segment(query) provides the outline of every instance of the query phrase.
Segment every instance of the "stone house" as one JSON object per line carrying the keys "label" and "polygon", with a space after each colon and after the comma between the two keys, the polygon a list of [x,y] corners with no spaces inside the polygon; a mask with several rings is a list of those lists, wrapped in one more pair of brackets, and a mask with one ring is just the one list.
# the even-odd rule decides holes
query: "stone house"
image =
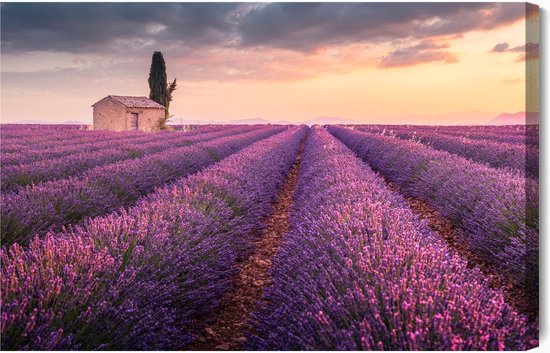
{"label": "stone house", "polygon": [[165,108],[161,105],[146,97],[120,96],[110,95],[93,104],[93,125],[94,130],[109,130],[120,131],[129,130],[154,131],[159,130],[159,121],[165,117]]}

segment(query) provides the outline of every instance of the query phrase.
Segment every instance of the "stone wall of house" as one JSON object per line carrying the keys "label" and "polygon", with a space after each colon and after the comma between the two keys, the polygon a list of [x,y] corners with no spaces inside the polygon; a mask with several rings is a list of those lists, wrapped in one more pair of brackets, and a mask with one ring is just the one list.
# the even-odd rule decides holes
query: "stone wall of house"
{"label": "stone wall of house", "polygon": [[142,131],[155,131],[159,129],[159,122],[164,116],[164,109],[154,108],[129,108],[109,98],[105,98],[94,105],[93,110],[93,114],[94,130],[108,130],[119,131],[130,130],[131,113],[138,113],[138,129]]}
{"label": "stone wall of house", "polygon": [[162,118],[164,118],[164,109],[152,108],[126,108],[126,113],[125,120],[127,121],[128,129],[130,129],[131,113],[138,113],[138,129],[142,131],[154,131],[159,130],[159,123]]}
{"label": "stone wall of house", "polygon": [[126,119],[126,107],[108,98],[105,98],[95,104],[93,108],[93,116],[94,130],[108,130],[121,131],[129,129]]}

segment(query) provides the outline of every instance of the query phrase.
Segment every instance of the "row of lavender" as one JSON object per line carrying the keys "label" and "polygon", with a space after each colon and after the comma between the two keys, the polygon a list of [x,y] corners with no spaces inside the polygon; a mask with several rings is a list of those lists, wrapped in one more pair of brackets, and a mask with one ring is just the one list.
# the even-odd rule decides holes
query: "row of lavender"
{"label": "row of lavender", "polygon": [[16,193],[3,194],[0,201],[0,215],[2,219],[1,234],[3,244],[10,244],[14,243],[25,244],[36,235],[44,235],[48,230],[58,231],[65,225],[77,223],[84,218],[103,214],[114,210],[122,206],[127,206],[166,183],[196,172],[261,139],[268,137],[287,128],[278,126],[258,129],[243,133],[219,138],[189,146],[171,149],[162,152],[151,154],[141,158],[122,161],[90,169],[80,176],[41,183],[35,186],[23,189]]}
{"label": "row of lavender", "polygon": [[[222,130],[213,128],[211,129],[203,129],[177,134],[170,132],[163,132],[136,134],[129,135],[125,132],[120,132],[116,135],[109,131],[104,131],[96,133],[93,139],[80,143],[71,140],[53,141],[35,141],[31,144],[25,145],[13,144],[8,147],[3,140],[3,145],[1,157],[2,161],[2,166],[23,164],[37,161],[64,157],[69,155],[81,153],[85,151],[90,152],[98,151],[103,149],[117,147],[123,148],[129,144],[136,144],[147,143],[156,140],[176,139],[179,137],[189,137],[204,133],[212,132]],[[43,135],[36,133],[37,138]]]}
{"label": "row of lavender", "polygon": [[436,130],[440,132],[446,131],[449,132],[459,132],[463,134],[486,132],[496,132],[504,134],[514,134],[518,135],[533,134],[537,134],[539,131],[539,125],[486,125],[406,125],[370,124],[369,126],[380,128],[389,128],[398,127],[421,130]]}
{"label": "row of lavender", "polygon": [[231,278],[235,273],[235,261],[249,249],[254,235],[262,228],[261,220],[268,212],[293,162],[300,142],[307,131],[307,127],[294,127],[268,139],[259,142],[201,172],[155,192],[130,209],[88,221],[81,227],[33,240],[27,250],[16,244],[1,251],[2,311],[2,349],[182,349],[202,326],[199,319],[216,308],[221,298],[232,286]]}
{"label": "row of lavender", "polygon": [[442,215],[465,230],[463,241],[468,245],[470,251],[480,256],[506,274],[518,284],[527,288],[532,295],[538,294],[538,183],[514,174],[484,166],[461,157],[416,143],[375,134],[361,132],[331,125],[328,130],[353,150],[372,167],[400,186],[404,194],[422,199],[440,211]]}
{"label": "row of lavender", "polygon": [[[134,139],[130,141],[125,140],[113,142],[98,141],[97,145],[103,146],[97,149],[95,145],[82,147],[78,146],[72,147],[72,154],[62,157],[45,158],[35,162],[6,166],[3,159],[1,191],[11,191],[19,189],[24,186],[46,181],[66,178],[75,175],[79,175],[91,168],[130,159],[140,158],[150,154],[157,153],[175,148],[187,146],[197,142],[204,142],[213,139],[254,130],[249,127],[235,127],[216,131],[189,135],[177,133],[159,135],[154,133],[146,138]],[[66,146],[63,150],[67,151]],[[20,157],[24,158],[25,154]]]}
{"label": "row of lavender", "polygon": [[404,128],[395,128],[389,129],[385,128],[361,127],[356,127],[359,131],[371,132],[420,142],[439,150],[447,151],[496,168],[505,168],[514,169],[518,172],[533,178],[538,179],[539,169],[539,148],[533,145],[516,144],[501,142],[496,142],[489,140],[473,140],[455,136],[441,134],[433,130],[423,130]]}
{"label": "row of lavender", "polygon": [[5,138],[19,137],[25,135],[34,133],[38,130],[42,131],[46,131],[49,133],[59,131],[63,131],[67,132],[72,133],[76,130],[87,130],[87,127],[82,125],[72,124],[6,124],[2,123],[4,124],[0,124],[0,138],[4,139]]}
{"label": "row of lavender", "polygon": [[0,131],[2,138],[7,132],[16,133],[20,133],[24,131],[42,130],[46,129],[57,130],[78,130],[87,129],[86,125],[82,124],[18,124],[9,123],[5,124],[0,124]]}
{"label": "row of lavender", "polygon": [[[460,137],[467,139],[474,140],[499,142],[526,145],[531,145],[538,147],[539,142],[538,133],[539,135],[538,125],[531,125],[523,127],[524,131],[515,131],[512,129],[505,129],[495,126],[431,126],[409,125],[363,125],[364,128],[383,129],[389,131],[397,129],[405,129],[420,132],[436,132],[445,135]],[[520,126],[514,126],[518,128],[523,128]]]}
{"label": "row of lavender", "polygon": [[[525,137],[529,139],[533,138],[537,138],[539,134],[539,125],[512,125],[510,126],[482,126],[481,128],[477,127],[449,126],[445,126],[440,129],[442,132],[451,133],[455,133],[461,135],[466,136],[482,132],[490,132],[490,133],[508,136],[516,136]],[[430,127],[425,127],[428,129]]]}
{"label": "row of lavender", "polygon": [[[497,134],[501,136],[517,136],[529,138],[534,138],[538,137],[539,131],[539,125],[531,124],[526,125],[516,125],[494,126],[489,125],[475,126],[437,126],[437,131],[464,136],[482,136],[484,133]],[[433,130],[433,126],[419,126],[418,128],[426,130]]]}
{"label": "row of lavender", "polygon": [[123,131],[125,132],[105,131],[65,130],[40,129],[30,130],[17,130],[10,132],[4,132],[4,127],[0,126],[0,131],[2,131],[2,142],[1,152],[13,152],[16,148],[20,149],[29,146],[41,144],[48,144],[48,146],[55,146],[59,144],[66,144],[70,143],[77,144],[93,142],[99,139],[108,139],[115,140],[122,137],[139,137],[146,136],[147,133],[139,131]]}
{"label": "row of lavender", "polygon": [[399,195],[389,190],[382,179],[356,157],[344,145],[322,129],[314,129],[308,140],[303,158],[291,219],[291,229],[275,258],[272,272],[273,284],[264,295],[267,303],[254,317],[255,329],[248,348],[265,350],[518,350],[537,343],[528,339],[526,320],[513,311],[504,301],[501,293],[488,288],[479,270],[468,269],[466,262],[449,251],[445,243],[432,234],[425,223],[419,221]]}

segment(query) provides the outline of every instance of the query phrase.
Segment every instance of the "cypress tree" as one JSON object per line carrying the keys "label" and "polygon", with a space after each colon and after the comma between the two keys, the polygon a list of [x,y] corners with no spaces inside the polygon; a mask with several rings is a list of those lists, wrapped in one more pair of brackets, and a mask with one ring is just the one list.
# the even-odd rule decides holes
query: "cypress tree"
{"label": "cypress tree", "polygon": [[170,102],[172,99],[172,93],[176,88],[176,79],[168,85],[166,70],[166,65],[162,53],[156,50],[153,54],[148,81],[150,89],[149,98],[165,107],[165,118],[160,123],[160,129],[166,129],[166,123],[170,116],[168,110]]}

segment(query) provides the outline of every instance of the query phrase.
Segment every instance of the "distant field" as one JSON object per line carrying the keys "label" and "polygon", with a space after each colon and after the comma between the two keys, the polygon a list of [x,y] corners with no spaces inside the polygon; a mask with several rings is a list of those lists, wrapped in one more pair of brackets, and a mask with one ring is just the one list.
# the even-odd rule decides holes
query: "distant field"
{"label": "distant field", "polygon": [[477,126],[361,125],[294,126],[290,125],[177,125],[175,130],[155,133],[91,131],[80,125],[0,125],[1,221],[1,348],[7,350],[229,350],[525,350],[538,345],[539,125]]}

